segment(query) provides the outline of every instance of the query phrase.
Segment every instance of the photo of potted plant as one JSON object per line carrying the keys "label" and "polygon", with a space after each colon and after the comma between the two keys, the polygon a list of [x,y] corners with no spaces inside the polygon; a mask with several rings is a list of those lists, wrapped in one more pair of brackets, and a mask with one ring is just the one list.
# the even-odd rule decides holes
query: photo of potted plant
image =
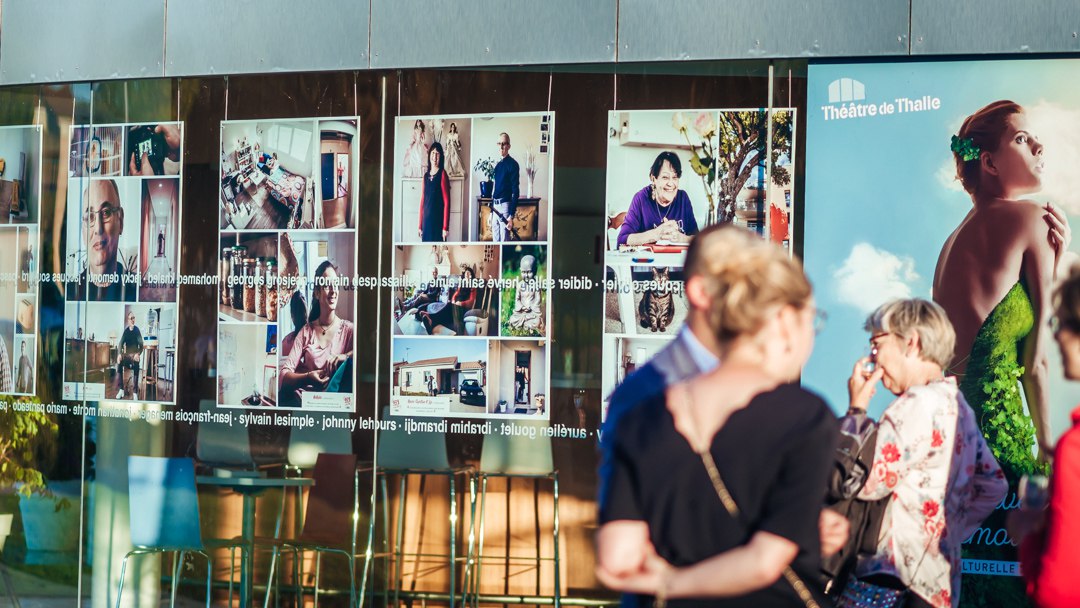
{"label": "photo of potted plant", "polygon": [[490,198],[492,195],[494,182],[493,181],[496,163],[492,157],[478,159],[473,168],[473,170],[484,177],[484,180],[479,182],[480,190],[480,194],[481,198]]}
{"label": "photo of potted plant", "polygon": [[[54,447],[59,426],[48,414],[34,410],[22,411],[18,404],[41,403],[35,397],[22,397],[12,401],[4,402],[0,407],[0,551],[10,531],[14,514],[15,502],[19,502],[21,511],[23,502],[48,501],[50,509],[55,512],[66,506],[66,501],[56,501],[48,489],[45,476],[37,467],[43,460],[40,448]],[[26,517],[24,513],[24,532],[26,527]]]}

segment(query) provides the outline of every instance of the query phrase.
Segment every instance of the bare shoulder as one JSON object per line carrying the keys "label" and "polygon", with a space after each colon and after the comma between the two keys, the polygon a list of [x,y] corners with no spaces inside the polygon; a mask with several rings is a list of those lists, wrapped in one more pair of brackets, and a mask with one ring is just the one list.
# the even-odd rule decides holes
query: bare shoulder
{"label": "bare shoulder", "polygon": [[1046,242],[1046,237],[1048,226],[1044,218],[1047,212],[1043,204],[1033,200],[1024,199],[1020,200],[1001,201],[988,205],[982,210],[983,228],[999,239],[1026,245],[1034,242],[1041,243]]}

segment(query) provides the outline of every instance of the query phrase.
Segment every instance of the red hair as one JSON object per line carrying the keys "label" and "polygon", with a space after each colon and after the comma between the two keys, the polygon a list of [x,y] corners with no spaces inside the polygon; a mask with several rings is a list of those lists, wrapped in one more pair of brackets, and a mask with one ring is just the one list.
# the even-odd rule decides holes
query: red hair
{"label": "red hair", "polygon": [[[1024,113],[1023,107],[1013,101],[1000,100],[987,105],[967,118],[961,127],[957,137],[969,139],[982,152],[995,152],[1007,127],[1007,118],[1012,115]],[[955,160],[957,177],[967,192],[973,195],[979,191],[981,175],[981,158],[965,161],[961,155],[954,151],[953,155]]]}

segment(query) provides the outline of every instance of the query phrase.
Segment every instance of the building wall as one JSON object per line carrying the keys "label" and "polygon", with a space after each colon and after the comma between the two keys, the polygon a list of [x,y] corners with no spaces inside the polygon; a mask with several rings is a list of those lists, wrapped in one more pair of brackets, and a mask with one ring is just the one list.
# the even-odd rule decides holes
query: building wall
{"label": "building wall", "polygon": [[220,3],[213,0],[51,0],[3,0],[0,27],[0,85],[10,84],[225,74],[434,67],[529,65],[693,60],[1055,52],[1080,51],[1075,28],[1076,7],[1072,0],[1023,3],[1006,0],[873,0],[821,0],[811,3],[783,0],[763,4],[747,0],[706,3],[657,3],[646,0],[550,0],[530,3],[483,0],[449,3],[436,14],[424,0],[308,0],[301,11],[289,0],[263,0],[256,11],[244,3]]}

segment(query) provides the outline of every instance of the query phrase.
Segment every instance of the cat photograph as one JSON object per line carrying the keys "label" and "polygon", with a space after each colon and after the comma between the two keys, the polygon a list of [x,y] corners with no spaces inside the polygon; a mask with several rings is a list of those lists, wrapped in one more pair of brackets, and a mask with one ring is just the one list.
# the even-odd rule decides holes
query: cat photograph
{"label": "cat photograph", "polygon": [[649,289],[645,290],[642,298],[638,306],[638,315],[640,326],[654,332],[664,332],[672,324],[675,309],[674,298],[669,280],[669,268],[653,267],[652,272],[652,279]]}

